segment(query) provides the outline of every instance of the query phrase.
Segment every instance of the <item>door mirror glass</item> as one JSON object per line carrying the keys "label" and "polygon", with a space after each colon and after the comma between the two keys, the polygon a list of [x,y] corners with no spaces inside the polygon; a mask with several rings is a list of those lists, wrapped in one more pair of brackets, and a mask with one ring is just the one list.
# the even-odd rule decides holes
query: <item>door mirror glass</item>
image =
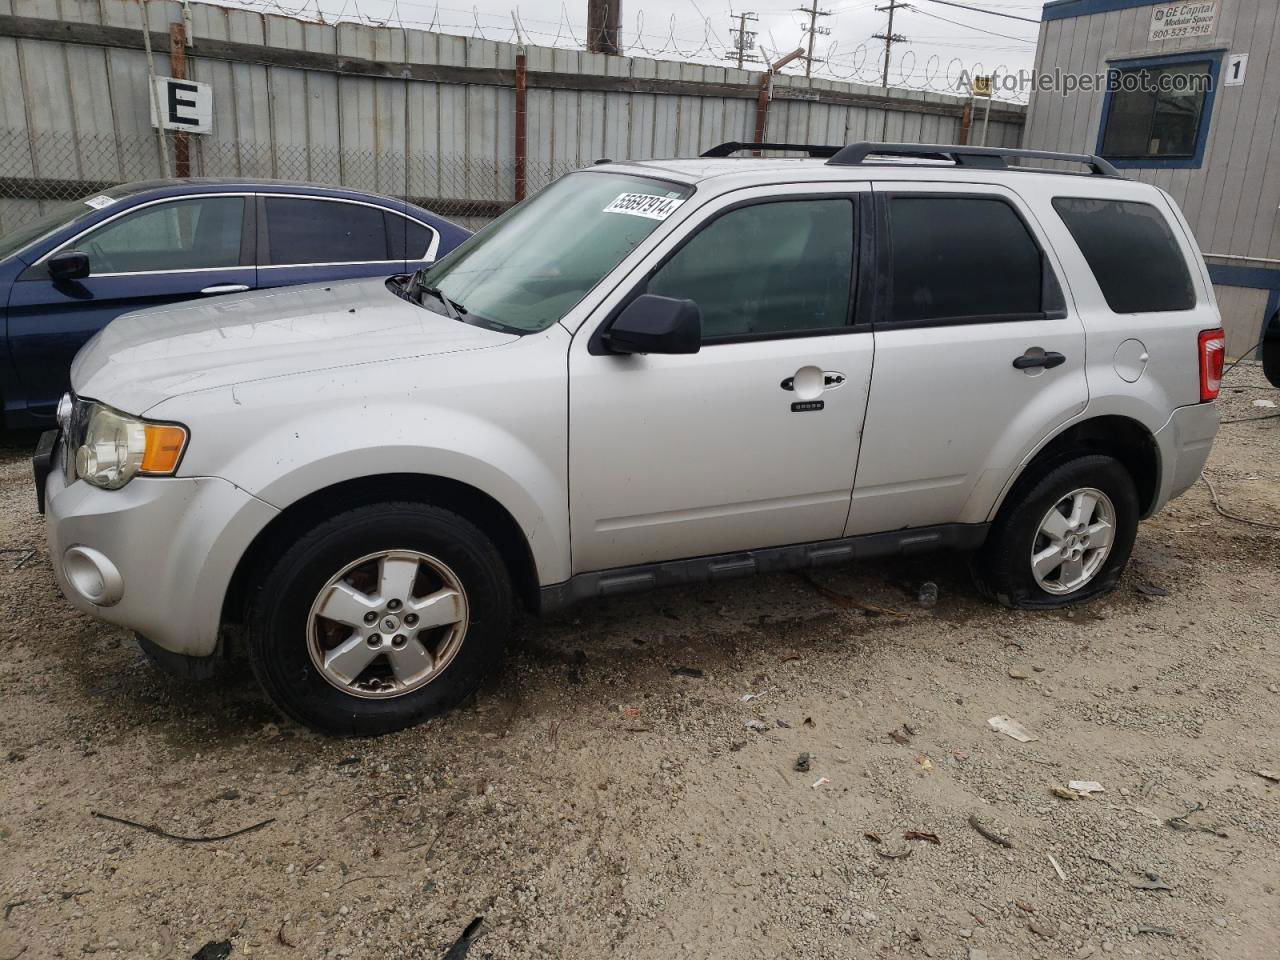
{"label": "door mirror glass", "polygon": [[1280,310],[1271,317],[1266,329],[1261,349],[1264,374],[1269,382],[1274,386],[1280,387]]}
{"label": "door mirror glass", "polygon": [[702,317],[698,305],[692,300],[646,294],[638,297],[624,308],[604,336],[605,345],[615,353],[691,354],[699,352],[702,336]]}
{"label": "door mirror glass", "polygon": [[87,254],[77,251],[65,251],[57,254],[48,260],[47,264],[50,277],[55,281],[73,281],[87,278],[90,274],[90,264]]}

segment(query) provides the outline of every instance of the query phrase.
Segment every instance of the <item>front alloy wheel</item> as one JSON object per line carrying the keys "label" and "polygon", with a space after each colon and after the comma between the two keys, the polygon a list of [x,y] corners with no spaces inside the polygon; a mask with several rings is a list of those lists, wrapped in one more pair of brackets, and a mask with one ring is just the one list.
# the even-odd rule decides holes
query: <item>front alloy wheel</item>
{"label": "front alloy wheel", "polygon": [[267,566],[252,592],[245,622],[249,662],[266,692],[281,710],[304,724],[329,733],[371,735],[399,730],[456,706],[499,666],[513,624],[515,595],[508,569],[492,540],[470,520],[442,507],[416,502],[379,502],[353,508],[296,535]]}
{"label": "front alloy wheel", "polygon": [[330,578],[313,602],[308,618],[308,648],[312,661],[326,681],[345,692],[358,697],[381,698],[403,696],[431,682],[447,667],[465,640],[469,618],[466,594],[455,572],[437,558],[416,551],[390,550],[361,557]]}

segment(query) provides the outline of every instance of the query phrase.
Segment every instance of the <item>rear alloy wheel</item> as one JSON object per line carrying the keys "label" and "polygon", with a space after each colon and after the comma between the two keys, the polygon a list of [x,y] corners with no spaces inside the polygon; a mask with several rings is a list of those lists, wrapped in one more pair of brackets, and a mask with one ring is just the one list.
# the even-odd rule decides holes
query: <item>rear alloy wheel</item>
{"label": "rear alloy wheel", "polygon": [[982,594],[1010,607],[1059,607],[1085,601],[1114,588],[1127,562],[1135,539],[1140,509],[1134,481],[1124,466],[1117,459],[1101,454],[1081,454],[1021,478],[1002,507],[983,546],[973,560],[973,575]]}
{"label": "rear alloy wheel", "polygon": [[1038,585],[1049,594],[1068,595],[1086,586],[1102,568],[1110,552],[1115,530],[1115,509],[1109,497],[1101,490],[1090,487],[1072,491],[1050,508],[1041,522],[1031,553],[1032,572]]}
{"label": "rear alloy wheel", "polygon": [[499,667],[514,617],[514,592],[506,566],[492,541],[468,520],[450,511],[425,504],[402,502],[357,507],[318,525],[289,545],[256,585],[247,616],[248,653],[255,675],[276,705],[289,716],[315,729],[336,734],[375,735],[401,729],[456,706]]}

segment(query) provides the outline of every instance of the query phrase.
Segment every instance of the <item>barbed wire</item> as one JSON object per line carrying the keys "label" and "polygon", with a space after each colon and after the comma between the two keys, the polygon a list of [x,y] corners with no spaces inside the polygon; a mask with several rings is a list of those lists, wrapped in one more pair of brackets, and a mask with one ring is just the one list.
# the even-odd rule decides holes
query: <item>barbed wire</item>
{"label": "barbed wire", "polygon": [[[479,6],[462,7],[411,0],[395,0],[386,18],[369,16],[360,11],[359,0],[344,0],[337,13],[324,13],[320,0],[307,0],[299,9],[291,9],[279,0],[234,0],[229,6],[329,24],[352,22],[375,27],[392,27],[502,42],[581,50],[599,46],[609,38],[603,30],[592,45],[586,25],[575,22],[563,1],[558,19],[526,16],[517,4],[504,16],[480,11]],[[701,38],[682,28],[675,13],[655,32],[648,30],[643,9],[633,16],[633,30],[619,30],[618,46],[622,54],[722,67],[737,51],[719,37],[709,17],[701,17]],[[888,87],[968,97],[965,78],[1020,72],[1006,64],[931,53],[923,59],[910,48],[889,57]],[[832,39],[820,58],[815,53],[814,78],[881,88],[885,82],[883,45],[869,40],[850,47]],[[759,48],[769,60],[775,60],[794,47],[781,48],[769,33],[773,46]],[[1027,93],[1003,91],[1001,100],[1025,104]],[[793,74],[804,68],[800,65],[783,69],[783,74]],[[424,17],[405,12],[406,7],[421,10]],[[947,46],[947,41],[929,41],[939,46]]]}

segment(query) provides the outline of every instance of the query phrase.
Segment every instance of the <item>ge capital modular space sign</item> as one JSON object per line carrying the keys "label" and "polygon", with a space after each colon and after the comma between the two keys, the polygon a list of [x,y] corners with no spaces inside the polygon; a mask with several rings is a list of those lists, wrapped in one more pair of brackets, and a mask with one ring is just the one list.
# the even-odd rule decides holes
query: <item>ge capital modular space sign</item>
{"label": "ge capital modular space sign", "polygon": [[168,130],[178,130],[196,133],[209,133],[212,126],[212,87],[206,84],[166,77],[154,77],[151,101],[151,118],[153,126]]}
{"label": "ge capital modular space sign", "polygon": [[1160,41],[1211,36],[1214,30],[1218,1],[1214,0],[1186,0],[1186,2],[1160,4],[1153,9],[1148,41]]}

